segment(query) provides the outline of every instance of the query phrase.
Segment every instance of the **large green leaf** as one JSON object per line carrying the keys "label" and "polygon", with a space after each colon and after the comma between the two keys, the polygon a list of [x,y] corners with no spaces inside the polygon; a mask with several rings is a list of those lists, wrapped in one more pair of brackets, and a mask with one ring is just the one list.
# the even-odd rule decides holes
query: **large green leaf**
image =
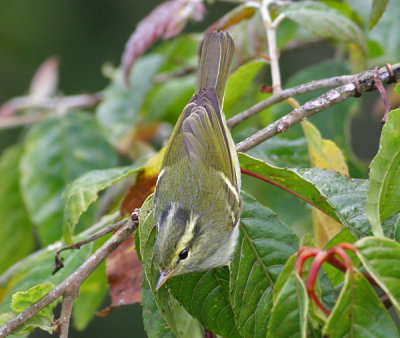
{"label": "large green leaf", "polygon": [[1,232],[0,241],[0,274],[1,274],[11,265],[28,254],[32,250],[34,243],[33,230],[33,226],[28,214],[22,198],[19,183],[20,178],[19,171],[17,170],[22,153],[22,146],[16,145],[7,149],[2,155],[0,159],[0,175],[1,179],[0,190],[0,234]]}
{"label": "large green leaf", "polygon": [[28,132],[25,143],[25,151],[21,160],[21,189],[30,215],[38,227],[39,238],[43,244],[48,244],[60,238],[62,231],[63,211],[64,207],[61,195],[66,185],[89,170],[109,168],[116,165],[117,161],[116,154],[107,142],[102,132],[93,117],[84,113],[69,113],[63,117],[51,119],[38,123]]}
{"label": "large green leaf", "polygon": [[264,177],[297,194],[299,198],[305,199],[309,204],[313,205],[333,218],[339,221],[348,228],[355,236],[360,237],[370,233],[370,225],[365,213],[365,193],[367,188],[368,182],[364,180],[356,180],[329,170],[316,168],[306,169],[299,169],[277,168],[259,160],[244,154],[240,153],[239,158],[241,168],[248,170]]}
{"label": "large green leaf", "polygon": [[362,274],[356,270],[346,272],[344,285],[338,300],[323,330],[323,334],[331,338],[354,337],[379,337],[384,338],[399,337],[398,331],[392,320],[390,315],[387,311],[372,287]]}
{"label": "large green leaf", "polygon": [[83,212],[86,211],[90,204],[97,200],[99,192],[120,180],[134,173],[143,168],[142,164],[141,165],[131,166],[108,169],[91,171],[86,173],[68,185],[62,195],[62,197],[65,203],[64,208],[64,232],[65,240],[69,243],[73,234],[75,226]]}
{"label": "large green leaf", "polygon": [[373,0],[372,8],[370,16],[369,29],[372,29],[377,23],[385,11],[386,8],[389,2],[389,0]]}
{"label": "large green leaf", "polygon": [[[154,244],[156,239],[157,233],[152,214],[152,196],[150,196],[141,207],[139,219],[139,228],[140,252],[142,260],[144,273],[142,277],[146,280],[142,284],[148,283],[149,290],[151,295],[145,289],[144,297],[153,297],[161,316],[156,313],[155,314],[158,319],[163,321],[161,323],[153,324],[159,326],[163,323],[169,327],[170,330],[164,332],[172,332],[173,335],[178,336],[178,332],[174,318],[172,304],[173,300],[167,288],[163,287],[156,291],[156,286],[159,275],[158,269],[154,261],[153,254]],[[152,317],[154,314],[154,306],[150,306],[152,310]],[[149,299],[146,303],[150,303]]]}
{"label": "large green leaf", "polygon": [[230,116],[235,105],[242,97],[245,93],[252,82],[261,69],[266,63],[265,60],[256,60],[250,62],[243,65],[234,72],[230,76],[228,80],[225,94],[224,105],[224,111],[228,117]]}
{"label": "large green leaf", "polygon": [[371,163],[370,168],[370,185],[367,194],[367,214],[371,222],[372,228],[375,235],[380,236],[384,235],[380,224],[400,210],[400,132],[399,128],[400,122],[400,108],[390,112],[382,132],[379,151]]}
{"label": "large green leaf", "polygon": [[290,256],[298,249],[298,239],[277,217],[271,210],[259,203],[247,194],[243,193],[243,210],[240,223],[240,234],[237,246],[238,249],[232,261],[230,281],[230,299],[235,317],[236,324],[242,336],[247,337],[265,337],[267,330],[267,325],[272,305],[272,289],[279,273]]}
{"label": "large green leaf", "polygon": [[108,136],[111,143],[118,145],[119,141],[133,128],[138,116],[139,110],[143,102],[145,96],[153,84],[153,78],[165,59],[160,55],[148,55],[140,58],[136,61],[131,71],[129,79],[130,88],[127,88],[122,78],[122,73],[119,69],[114,71],[112,82],[104,91],[104,98],[97,109],[97,117],[101,125],[108,130]]}
{"label": "large green leaf", "polygon": [[290,275],[287,281],[276,297],[272,311],[268,327],[268,332],[267,337],[307,337],[307,321],[308,299],[307,292],[303,280],[293,271]]}
{"label": "large green leaf", "polygon": [[298,3],[291,3],[287,6],[283,7],[282,11],[285,15],[285,16],[311,31],[312,33],[325,38],[332,38],[339,41],[355,43],[366,55],[366,47],[363,33],[356,24],[345,16],[340,12],[324,4],[313,1],[303,1]]}
{"label": "large green leaf", "polygon": [[361,240],[356,243],[357,255],[360,259],[366,269],[380,286],[388,295],[399,313],[400,313],[400,244],[392,240],[385,238],[368,237]]}

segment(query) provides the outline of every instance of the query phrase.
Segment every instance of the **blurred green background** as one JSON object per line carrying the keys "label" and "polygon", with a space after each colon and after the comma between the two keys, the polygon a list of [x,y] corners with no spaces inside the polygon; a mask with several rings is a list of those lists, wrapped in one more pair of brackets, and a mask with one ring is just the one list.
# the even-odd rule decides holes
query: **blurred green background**
{"label": "blurred green background", "polygon": [[[101,73],[101,66],[107,62],[118,65],[125,44],[138,22],[162,1],[150,0],[145,1],[137,0],[99,0],[95,1],[79,0],[0,0],[0,105],[12,97],[22,95],[27,92],[31,78],[41,63],[50,56],[57,55],[60,60],[60,88],[66,94],[74,94],[99,91],[105,87],[108,81]],[[71,331],[70,337],[145,337],[141,316],[141,309],[138,304],[115,309],[108,317],[95,319],[85,332]],[[376,92],[363,96],[363,114],[352,123],[353,146],[356,154],[365,159],[371,158],[376,152],[381,128],[377,118],[373,116],[371,109],[378,97]],[[314,64],[333,55],[333,49],[327,44],[320,44],[313,47],[284,54],[281,60],[282,75],[284,80],[301,68]],[[208,8],[206,20],[200,23],[190,23],[185,31],[202,31],[233,6],[224,2],[217,2]],[[0,151],[18,139],[22,129],[1,131],[0,138]],[[31,335],[35,337],[48,336],[42,331]],[[107,306],[110,301],[106,300],[103,305]]]}

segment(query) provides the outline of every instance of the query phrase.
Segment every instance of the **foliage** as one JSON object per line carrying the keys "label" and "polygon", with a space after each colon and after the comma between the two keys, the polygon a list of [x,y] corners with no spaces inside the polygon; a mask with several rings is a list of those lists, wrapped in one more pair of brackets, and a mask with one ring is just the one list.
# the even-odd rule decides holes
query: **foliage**
{"label": "foliage", "polygon": [[[354,156],[351,144],[350,123],[365,107],[353,99],[345,100],[238,156],[243,175],[242,210],[237,248],[230,266],[171,278],[164,286],[156,290],[159,271],[154,261],[153,250],[157,234],[152,212],[152,197],[163,154],[162,148],[172,127],[194,89],[198,46],[204,34],[183,34],[182,30],[189,19],[203,20],[205,7],[204,2],[170,0],[163,3],[139,24],[124,50],[122,66],[106,70],[110,82],[96,99],[97,105],[81,104],[85,109],[46,106],[46,99],[64,99],[55,88],[57,67],[54,61],[37,73],[31,92],[25,98],[32,105],[18,106],[13,100],[0,108],[0,126],[10,113],[34,122],[21,128],[19,140],[0,155],[0,217],[0,325],[4,324],[42,297],[76,270],[106,239],[62,254],[64,267],[52,275],[55,251],[63,246],[86,238],[115,221],[116,211],[124,215],[141,206],[138,231],[83,283],[73,309],[73,324],[79,331],[86,328],[105,296],[107,278],[113,303],[103,314],[117,306],[142,301],[144,327],[149,337],[201,337],[203,328],[223,337],[362,336],[398,337],[400,332],[393,319],[400,315],[400,109],[392,109],[382,130],[378,152],[367,168]],[[269,75],[275,56],[270,34],[275,34],[282,56],[313,41],[330,45],[336,56],[294,71],[284,83],[289,88],[311,81],[346,74],[387,62],[400,62],[399,9],[394,0],[297,1],[288,3],[270,0],[266,11],[261,11],[257,1],[242,1],[210,27],[227,29],[236,42],[234,67],[228,80],[224,108],[228,119],[272,96]],[[235,141],[240,141],[323,92],[315,90],[264,109],[232,130]],[[13,333],[25,334],[38,327],[51,332],[55,329],[53,307],[60,299],[42,310]],[[146,50],[158,39],[165,40],[151,50]],[[37,104],[46,112],[38,114]],[[135,265],[124,269],[126,263]]]}

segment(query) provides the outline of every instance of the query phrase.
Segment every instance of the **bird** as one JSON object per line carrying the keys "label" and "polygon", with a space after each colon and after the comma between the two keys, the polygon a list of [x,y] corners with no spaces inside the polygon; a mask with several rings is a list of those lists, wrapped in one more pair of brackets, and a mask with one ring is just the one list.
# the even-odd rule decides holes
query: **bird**
{"label": "bird", "polygon": [[234,254],[239,232],[238,225],[242,208],[242,201],[240,196],[241,180],[239,163],[233,140],[227,125],[223,110],[224,95],[234,52],[234,41],[228,33],[215,31],[206,34],[200,49],[200,59],[195,92],[183,110],[173,130],[166,147],[153,198],[153,215],[158,232],[154,248],[154,257],[160,273],[156,287],[157,291],[170,277],[190,273],[204,271],[217,267],[229,265]]}

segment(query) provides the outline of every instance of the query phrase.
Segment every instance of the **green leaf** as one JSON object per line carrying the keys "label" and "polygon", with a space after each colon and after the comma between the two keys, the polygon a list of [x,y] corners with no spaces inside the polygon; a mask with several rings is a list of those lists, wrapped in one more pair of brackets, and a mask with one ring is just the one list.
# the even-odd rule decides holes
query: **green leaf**
{"label": "green leaf", "polygon": [[[55,285],[51,283],[44,283],[35,286],[26,291],[22,291],[15,293],[12,297],[11,307],[13,312],[4,313],[0,315],[0,325],[4,325],[4,324],[39,300],[54,288]],[[54,303],[51,303],[43,309],[39,311],[36,315],[24,323],[13,332],[15,334],[24,334],[30,332],[36,328],[40,328],[49,332],[49,333],[53,333],[53,321],[54,317],[53,312]]]}
{"label": "green leaf", "polygon": [[33,226],[23,201],[19,185],[20,176],[18,169],[20,160],[22,153],[22,147],[18,144],[5,150],[0,159],[0,175],[1,179],[0,190],[0,234],[0,248],[0,274],[6,270],[10,266],[27,255],[32,250],[34,243],[33,230]]}
{"label": "green leaf", "polygon": [[167,284],[175,298],[179,301],[190,314],[196,318],[209,330],[218,335],[230,337],[241,337],[235,325],[234,316],[229,298],[229,273],[227,268],[220,268],[200,273],[190,274],[173,277]]}
{"label": "green leaf", "polygon": [[268,326],[268,332],[267,337],[307,337],[307,322],[308,298],[306,289],[304,283],[298,275],[293,271],[275,299],[273,308],[271,313],[271,317]]}
{"label": "green leaf", "polygon": [[226,115],[226,116],[230,116],[235,105],[243,96],[246,92],[258,73],[262,67],[266,65],[266,60],[256,60],[245,64],[240,67],[229,77],[225,93],[224,105],[223,109]]}
{"label": "green leaf", "polygon": [[283,167],[310,167],[306,140],[303,136],[295,139],[291,139],[280,136],[276,136],[268,140],[268,142],[264,142],[253,148],[246,153],[272,165]]}
{"label": "green leaf", "polygon": [[99,192],[122,179],[129,176],[143,168],[142,164],[141,165],[131,166],[108,169],[91,171],[84,174],[69,184],[63,193],[62,197],[65,203],[64,208],[64,234],[66,242],[70,243],[76,225],[80,217],[88,208],[90,204],[97,200]]}
{"label": "green leaf", "polygon": [[389,2],[389,0],[373,0],[372,8],[370,16],[370,20],[369,27],[370,30],[376,25],[383,14],[384,13]]}
{"label": "green leaf", "polygon": [[144,327],[149,338],[168,337],[174,338],[175,336],[172,331],[169,327],[163,316],[158,308],[148,282],[145,276],[143,274],[142,287],[142,297],[143,317],[143,321]]}
{"label": "green leaf", "polygon": [[[156,285],[158,280],[159,274],[158,268],[157,268],[153,258],[153,251],[157,233],[153,218],[152,207],[152,194],[144,203],[141,208],[139,218],[139,229],[140,250],[143,266],[143,278],[145,278],[149,286],[150,291],[159,310],[166,324],[174,335],[178,337],[178,332],[173,314],[172,297],[167,288],[163,287],[156,291]],[[145,296],[151,296],[146,294]]]}
{"label": "green leaf", "polygon": [[97,116],[99,123],[107,129],[110,142],[115,145],[118,145],[119,141],[132,130],[137,120],[139,111],[142,105],[145,95],[149,91],[153,84],[153,78],[165,59],[160,55],[150,55],[139,58],[135,63],[130,74],[130,88],[125,87],[122,77],[122,71],[116,70],[113,75],[112,82],[103,92],[105,97],[97,109]]}
{"label": "green leaf", "polygon": [[368,182],[365,180],[360,180],[352,179],[347,176],[339,174],[331,170],[315,168],[307,169],[298,169],[278,168],[239,152],[239,159],[241,168],[265,177],[286,189],[293,191],[298,197],[306,200],[310,204],[316,207],[344,225],[357,237],[361,237],[370,232],[370,225],[365,213],[365,193],[367,189]]}
{"label": "green leaf", "polygon": [[88,244],[84,246],[79,250],[72,250],[62,253],[64,267],[52,276],[52,272],[54,265],[54,257],[56,250],[62,246],[54,244],[46,248],[29,256],[22,261],[16,272],[1,280],[0,287],[0,313],[10,311],[10,307],[12,295],[17,292],[22,290],[26,290],[38,284],[49,282],[57,285],[76,270],[91,254],[92,244]]}
{"label": "green leaf", "polygon": [[171,122],[175,122],[181,112],[184,108],[194,92],[195,79],[195,75],[191,74],[180,78],[172,78],[161,84],[156,85],[146,96],[141,112],[149,123],[155,120],[166,119]]}
{"label": "green leaf", "polygon": [[84,113],[69,113],[63,117],[52,119],[37,123],[27,134],[25,144],[25,151],[22,157],[20,166],[21,174],[21,189],[30,215],[37,226],[40,241],[44,244],[51,243],[61,237],[63,216],[63,203],[61,194],[67,184],[89,170],[109,168],[116,165],[117,159],[116,154],[107,142],[102,132],[93,117]]}
{"label": "green leaf", "polygon": [[366,269],[380,286],[388,295],[399,314],[400,312],[400,244],[392,240],[386,238],[368,237],[361,240],[356,243],[357,255]]}
{"label": "green leaf", "polygon": [[231,267],[230,286],[230,299],[235,317],[236,324],[242,336],[247,337],[260,337],[265,336],[272,303],[272,289],[277,278],[287,260],[298,248],[298,238],[277,217],[270,209],[262,205],[248,195],[242,192],[243,204],[243,210],[240,222],[240,234],[237,246],[238,250],[233,259]]}
{"label": "green leaf", "polygon": [[400,210],[400,131],[398,127],[400,124],[400,108],[390,112],[387,120],[383,128],[380,143],[379,151],[373,160],[370,165],[370,185],[367,194],[367,214],[371,224],[373,233],[377,236],[383,236],[381,224]]}
{"label": "green leaf", "polygon": [[350,42],[354,43],[362,49],[365,55],[366,53],[366,47],[363,33],[356,24],[349,19],[340,12],[324,4],[313,1],[304,1],[297,3],[291,3],[283,8],[281,12],[285,14],[285,16],[317,35],[326,38],[332,38],[344,42]]}
{"label": "green leaf", "polygon": [[[11,307],[16,313],[20,313],[39,300],[52,290],[56,286],[53,284],[48,282],[46,283],[40,284],[33,287],[26,291],[22,291],[15,293],[12,297]],[[38,315],[45,316],[52,316],[52,312],[53,308],[52,303],[43,309],[38,312]]]}
{"label": "green leaf", "polygon": [[[400,27],[400,23],[398,19],[400,14],[400,8],[398,5],[398,1],[388,1],[387,7],[379,21],[374,28],[367,34],[370,38],[378,43],[382,48],[384,52],[384,56],[379,58],[378,60],[373,60],[374,64],[378,64],[378,62],[382,64],[389,62],[398,62],[400,55],[400,37],[398,33]],[[363,0],[363,7],[369,8],[365,5],[365,0]],[[381,0],[379,1],[373,1],[376,2],[385,2],[388,0]]]}
{"label": "green leaf", "polygon": [[344,285],[338,300],[323,329],[323,334],[331,338],[354,337],[380,337],[385,338],[398,337],[398,332],[390,316],[373,289],[369,283],[361,273],[355,270],[351,272],[346,272]]}

